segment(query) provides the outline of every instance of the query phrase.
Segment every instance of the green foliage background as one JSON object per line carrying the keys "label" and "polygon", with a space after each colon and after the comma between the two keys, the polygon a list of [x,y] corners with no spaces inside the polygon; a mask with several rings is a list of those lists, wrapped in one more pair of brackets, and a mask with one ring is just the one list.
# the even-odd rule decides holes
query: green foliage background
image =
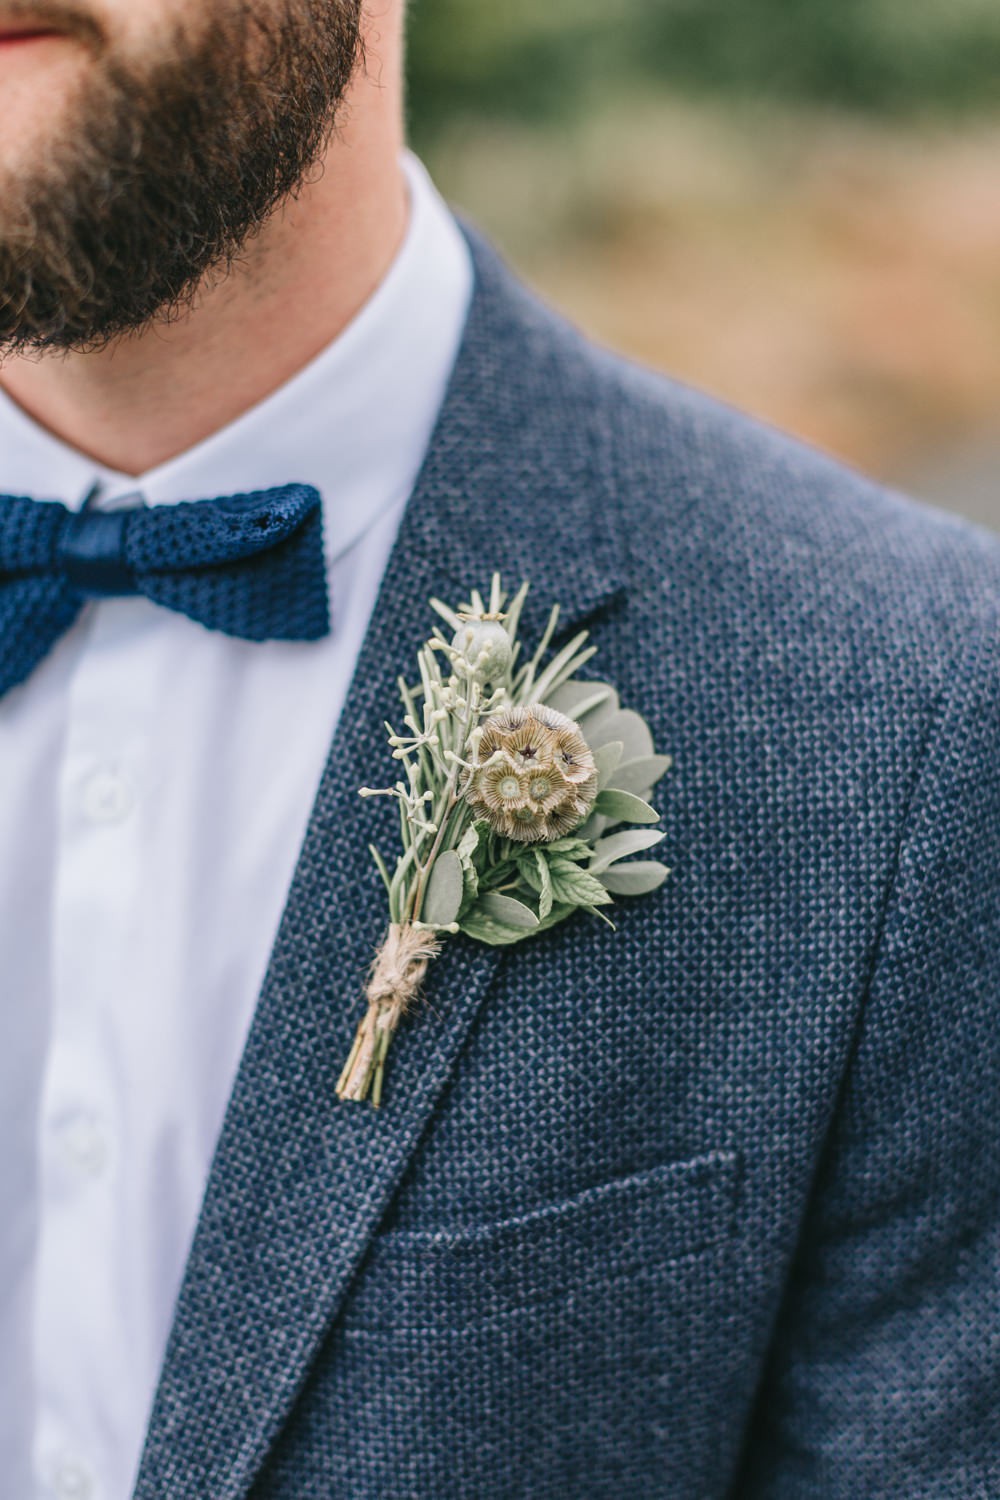
{"label": "green foliage background", "polygon": [[955,114],[992,108],[1000,91],[1000,4],[995,0],[410,0],[409,45],[411,135],[419,145],[464,116],[539,121],[565,118],[630,91],[663,88],[700,95],[739,96],[901,115],[913,112]]}

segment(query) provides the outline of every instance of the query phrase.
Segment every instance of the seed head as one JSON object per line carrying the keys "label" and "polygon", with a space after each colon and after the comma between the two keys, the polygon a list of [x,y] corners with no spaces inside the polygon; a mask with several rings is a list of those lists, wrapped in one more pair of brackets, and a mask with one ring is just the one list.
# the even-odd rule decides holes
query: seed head
{"label": "seed head", "polygon": [[594,759],[576,722],[543,704],[512,707],[485,719],[472,770],[465,781],[464,793],[472,809],[502,835],[524,843],[556,840],[578,826],[586,817],[596,797],[598,776]]}

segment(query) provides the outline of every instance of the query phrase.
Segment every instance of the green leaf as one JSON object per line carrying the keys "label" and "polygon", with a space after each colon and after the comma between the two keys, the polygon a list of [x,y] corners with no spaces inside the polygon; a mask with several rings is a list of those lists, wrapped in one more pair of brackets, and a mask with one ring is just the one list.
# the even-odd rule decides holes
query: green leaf
{"label": "green leaf", "polygon": [[481,892],[495,889],[508,883],[518,872],[517,866],[514,860],[507,859],[487,868],[480,878],[479,884]]}
{"label": "green leaf", "polygon": [[475,846],[472,850],[472,858],[478,876],[482,878],[488,866],[489,854],[489,842],[492,829],[485,819],[479,819],[474,822],[463,838],[469,837],[471,842],[471,834],[475,833],[477,841]]}
{"label": "green leaf", "polygon": [[540,921],[548,916],[553,906],[554,896],[549,862],[542,850],[536,847],[533,851],[536,870],[540,880],[539,903],[538,914]]}
{"label": "green leaf", "polygon": [[531,935],[550,929],[580,908],[572,904],[566,903],[554,903],[547,917],[540,920],[538,926]]}
{"label": "green leaf", "polygon": [[610,704],[615,712],[619,707],[617,694],[611,684],[570,678],[550,693],[547,700],[547,705],[577,721],[591,713],[602,704]]}
{"label": "green leaf", "polygon": [[667,866],[652,861],[619,865],[607,871],[601,876],[601,881],[608,891],[621,896],[637,896],[653,891],[663,884],[670,872]]}
{"label": "green leaf", "polygon": [[653,847],[665,837],[665,833],[648,829],[635,829],[621,832],[600,840],[594,846],[592,858],[587,868],[591,874],[598,875],[617,861],[631,854]]}
{"label": "green leaf", "polygon": [[579,865],[561,857],[555,857],[549,863],[549,868],[554,902],[580,906],[594,906],[606,904],[610,899],[604,885]]}
{"label": "green leaf", "polygon": [[496,946],[512,944],[532,935],[538,928],[530,929],[508,926],[494,920],[480,911],[478,905],[461,919],[460,930],[472,939]]}
{"label": "green leaf", "polygon": [[463,879],[463,891],[461,913],[467,910],[474,904],[479,892],[479,880],[475,857],[480,839],[479,829],[475,824],[466,830],[455,851],[462,867]]}
{"label": "green leaf", "polygon": [[599,792],[594,804],[594,812],[607,818],[612,822],[627,822],[639,824],[652,824],[659,820],[659,813],[642,799],[628,792],[608,788]]}
{"label": "green leaf", "polygon": [[673,757],[667,755],[654,755],[630,760],[619,764],[607,784],[616,789],[624,790],[640,796],[649,791],[671,766]]}
{"label": "green leaf", "polygon": [[608,824],[608,820],[592,810],[590,815],[578,831],[582,840],[586,841],[588,854],[592,845],[601,835]]}
{"label": "green leaf", "polygon": [[621,741],[610,741],[602,746],[593,753],[598,773],[598,787],[602,788],[611,782],[623,754],[624,746]]}
{"label": "green leaf", "polygon": [[584,727],[584,735],[592,751],[611,741],[622,740],[624,747],[624,759],[629,760],[651,757],[655,752],[651,733],[644,719],[636,711],[626,709],[603,719],[595,730],[589,726]]}
{"label": "green leaf", "polygon": [[464,891],[464,875],[462,863],[457,853],[447,850],[434,860],[421,905],[420,920],[434,926],[445,927],[456,921],[461,908]]}
{"label": "green leaf", "polygon": [[579,859],[588,858],[591,852],[591,845],[584,839],[574,834],[538,846],[548,855],[560,854],[571,859]]}
{"label": "green leaf", "polygon": [[539,919],[547,916],[552,906],[552,888],[548,862],[543,850],[544,846],[533,845],[525,848],[516,861],[521,880],[539,897]]}
{"label": "green leaf", "polygon": [[530,930],[538,926],[539,918],[526,904],[514,898],[495,892],[489,892],[480,897],[474,910],[494,922],[507,927]]}
{"label": "green leaf", "polygon": [[535,846],[529,846],[518,856],[517,863],[518,874],[523,882],[536,894],[542,890],[542,881],[535,856]]}

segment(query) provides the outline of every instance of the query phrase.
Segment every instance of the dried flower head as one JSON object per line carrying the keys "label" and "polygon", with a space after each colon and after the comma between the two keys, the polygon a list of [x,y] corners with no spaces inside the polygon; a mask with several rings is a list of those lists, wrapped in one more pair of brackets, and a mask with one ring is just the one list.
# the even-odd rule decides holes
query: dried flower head
{"label": "dried flower head", "polygon": [[564,714],[540,704],[512,707],[485,720],[476,753],[475,769],[469,774],[464,791],[471,808],[501,835],[522,842],[550,841],[567,834],[585,819],[596,797],[598,777],[594,759],[577,724]]}

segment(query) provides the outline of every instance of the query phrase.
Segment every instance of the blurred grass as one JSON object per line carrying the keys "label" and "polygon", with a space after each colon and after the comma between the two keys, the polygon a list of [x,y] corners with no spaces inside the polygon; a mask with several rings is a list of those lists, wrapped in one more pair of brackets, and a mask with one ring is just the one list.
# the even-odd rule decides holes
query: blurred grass
{"label": "blurred grass", "polygon": [[[545,6],[514,0],[488,8],[479,0],[413,0],[410,100],[413,139],[445,194],[490,233],[532,283],[599,340],[701,386],[868,469],[1000,524],[992,466],[1000,470],[1000,333],[1000,117],[991,114],[1000,66],[1000,8],[980,0],[844,0],[835,8],[807,0],[660,0],[549,0]],[[973,445],[983,455],[971,480],[948,465]]]}
{"label": "blurred grass", "polygon": [[969,112],[994,106],[1000,74],[1000,9],[993,0],[711,0],[505,0],[413,0],[408,41],[412,132],[419,146],[464,113],[477,119],[562,120],[615,94],[651,85],[702,97],[707,94],[829,106],[879,113]]}

